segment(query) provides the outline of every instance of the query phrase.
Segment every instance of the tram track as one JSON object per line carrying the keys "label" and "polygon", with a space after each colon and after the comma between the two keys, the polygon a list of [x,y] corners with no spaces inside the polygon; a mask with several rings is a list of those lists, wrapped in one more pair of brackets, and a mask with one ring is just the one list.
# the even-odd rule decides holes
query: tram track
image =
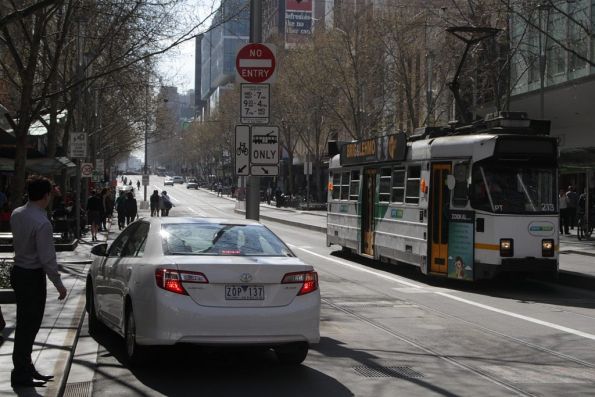
{"label": "tram track", "polygon": [[[384,332],[404,342],[433,356],[474,374],[521,396],[535,396],[539,395],[522,389],[514,384],[489,373],[484,370],[465,363],[450,355],[444,354],[414,339],[407,335],[367,317],[363,314],[344,305],[338,304],[327,298],[323,297],[321,301],[330,307]],[[586,369],[595,369],[595,363],[590,362],[519,338],[476,323],[416,301],[410,301],[412,305],[442,318],[451,320],[472,328],[481,335],[489,335],[501,340],[539,352]],[[395,299],[395,297],[367,286],[363,287],[374,295],[378,295],[378,299],[383,301]],[[326,268],[321,270],[319,266],[318,271],[327,273],[342,281],[349,282],[349,278],[344,277]],[[434,286],[421,287],[427,289],[429,293],[433,293]]]}
{"label": "tram track", "polygon": [[443,354],[401,333],[350,309],[344,306],[336,304],[325,298],[321,298],[322,302],[332,308],[356,319],[361,322],[380,330],[393,337],[422,351],[459,368],[472,373],[488,381],[493,384],[497,385],[520,396],[535,397],[540,395],[526,391],[511,383],[500,379],[482,370],[466,364],[451,356]]}

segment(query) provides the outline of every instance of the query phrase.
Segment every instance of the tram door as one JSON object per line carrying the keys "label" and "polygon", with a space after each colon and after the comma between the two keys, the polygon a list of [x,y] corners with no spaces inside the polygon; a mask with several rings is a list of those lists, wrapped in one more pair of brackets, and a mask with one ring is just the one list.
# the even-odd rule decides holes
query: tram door
{"label": "tram door", "polygon": [[362,243],[361,249],[362,253],[367,255],[374,256],[374,228],[375,222],[374,215],[375,203],[376,181],[377,169],[366,169],[364,172],[362,195],[361,222],[361,233]]}
{"label": "tram door", "polygon": [[450,191],[447,186],[447,177],[451,172],[451,163],[434,163],[431,167],[430,192],[430,205],[429,212],[430,216],[429,223],[430,229],[429,233],[431,253],[430,272],[437,273],[447,274],[448,262],[448,211],[450,200]]}

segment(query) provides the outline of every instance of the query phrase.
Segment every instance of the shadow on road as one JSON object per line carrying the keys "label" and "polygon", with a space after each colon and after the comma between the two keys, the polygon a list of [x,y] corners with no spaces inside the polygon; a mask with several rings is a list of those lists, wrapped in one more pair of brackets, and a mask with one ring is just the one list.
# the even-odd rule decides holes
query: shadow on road
{"label": "shadow on road", "polygon": [[[100,345],[93,393],[113,393],[115,388],[126,395],[149,395],[156,394],[172,396],[195,396],[199,395],[226,396],[307,396],[342,397],[353,396],[352,392],[332,377],[308,366],[308,360],[302,365],[293,367],[280,365],[273,352],[262,348],[210,348],[187,345],[155,348],[150,351],[151,361],[142,367],[130,369],[125,358],[124,342],[118,335],[108,330],[104,329],[92,335]],[[119,365],[114,365],[114,357]]]}

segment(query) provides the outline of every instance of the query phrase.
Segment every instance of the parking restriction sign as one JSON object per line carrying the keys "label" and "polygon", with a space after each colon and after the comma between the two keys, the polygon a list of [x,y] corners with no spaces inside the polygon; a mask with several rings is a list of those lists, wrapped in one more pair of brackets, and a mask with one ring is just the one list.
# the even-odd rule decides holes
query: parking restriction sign
{"label": "parking restriction sign", "polygon": [[240,114],[242,123],[257,124],[268,124],[269,120],[270,102],[270,98],[269,94],[270,88],[270,84],[241,84],[241,95]]}

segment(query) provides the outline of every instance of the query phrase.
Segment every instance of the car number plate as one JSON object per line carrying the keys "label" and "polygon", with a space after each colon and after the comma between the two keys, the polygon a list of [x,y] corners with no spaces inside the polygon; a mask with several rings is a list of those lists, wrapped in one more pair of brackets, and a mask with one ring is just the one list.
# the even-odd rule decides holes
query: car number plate
{"label": "car number plate", "polygon": [[225,300],[264,300],[264,286],[260,285],[225,285]]}

